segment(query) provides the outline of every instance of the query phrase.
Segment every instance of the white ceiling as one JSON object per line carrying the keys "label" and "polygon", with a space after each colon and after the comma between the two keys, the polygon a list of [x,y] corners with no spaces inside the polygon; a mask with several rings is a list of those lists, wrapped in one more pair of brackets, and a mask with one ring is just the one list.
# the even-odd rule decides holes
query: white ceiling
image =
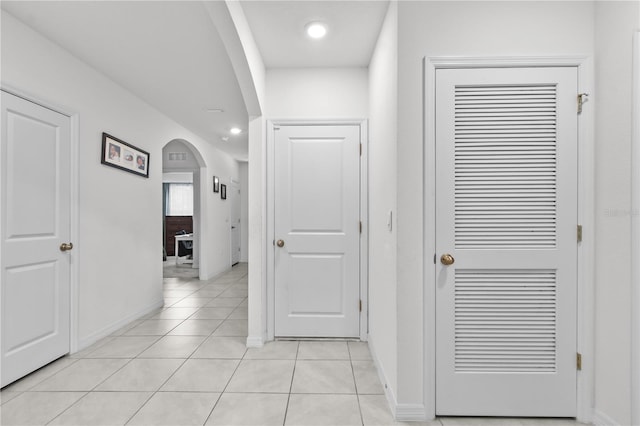
{"label": "white ceiling", "polygon": [[[323,1],[296,1],[242,0],[241,3],[252,32],[267,68],[294,67],[368,67],[388,6],[388,0],[368,1],[327,0]],[[327,36],[320,40],[312,40],[305,35],[305,26],[311,21],[321,21],[327,24],[328,30]]]}
{"label": "white ceiling", "polygon": [[[202,2],[180,1],[43,1],[39,2],[1,1],[3,9],[69,51],[77,57],[103,73],[171,118],[237,159],[246,160],[248,156],[246,128],[248,124],[247,111],[233,69],[221,40]],[[246,131],[237,136],[229,135],[229,129],[235,125]],[[205,108],[223,108],[225,113],[206,112]],[[220,138],[229,136],[226,143]]]}
{"label": "white ceiling", "polygon": [[[183,126],[238,160],[248,159],[247,110],[233,69],[220,37],[202,1],[0,1],[0,7],[141,98]],[[367,67],[369,63],[388,5],[388,1],[242,1],[242,6],[267,68],[274,67]],[[310,40],[304,32],[304,26],[311,21],[322,21],[328,25],[329,32],[324,40]],[[228,134],[231,127],[240,127],[244,132],[237,136]],[[207,113],[206,108],[222,108],[224,113]]]}

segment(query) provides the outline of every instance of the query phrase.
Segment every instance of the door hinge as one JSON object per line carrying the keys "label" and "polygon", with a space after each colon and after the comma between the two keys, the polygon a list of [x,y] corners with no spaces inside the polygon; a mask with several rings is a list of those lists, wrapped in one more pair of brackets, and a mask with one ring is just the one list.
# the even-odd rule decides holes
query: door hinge
{"label": "door hinge", "polygon": [[359,300],[359,312],[362,312],[362,300]]}
{"label": "door hinge", "polygon": [[362,156],[362,151],[363,147],[361,143],[360,142],[359,148],[360,152],[360,156]]}
{"label": "door hinge", "polygon": [[582,242],[583,238],[583,229],[582,225],[577,225],[577,241],[578,243]]}
{"label": "door hinge", "polygon": [[588,93],[580,93],[579,95],[578,93],[577,100],[578,105],[577,108],[577,113],[580,114],[582,113],[584,101],[585,103],[589,95]]}
{"label": "door hinge", "polygon": [[582,370],[582,357],[581,353],[577,353],[576,356],[576,366],[578,371]]}
{"label": "door hinge", "polygon": [[362,223],[360,220],[359,225],[359,231],[361,235],[362,233]]}

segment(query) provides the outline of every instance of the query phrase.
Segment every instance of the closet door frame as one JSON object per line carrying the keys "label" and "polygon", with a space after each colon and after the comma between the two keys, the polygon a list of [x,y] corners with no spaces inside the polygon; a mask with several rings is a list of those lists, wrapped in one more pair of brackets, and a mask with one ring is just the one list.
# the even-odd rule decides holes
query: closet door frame
{"label": "closet door frame", "polygon": [[[424,228],[424,337],[424,405],[426,418],[435,418],[436,385],[436,340],[435,293],[436,287],[433,257],[436,252],[435,241],[435,193],[436,187],[435,164],[435,93],[437,69],[476,68],[551,67],[576,67],[578,71],[578,93],[593,93],[593,58],[582,56],[549,57],[425,57],[423,62],[424,78],[424,184],[423,188]],[[583,228],[583,240],[578,246],[577,348],[582,357],[582,368],[577,375],[577,420],[589,423],[593,416],[591,398],[593,392],[594,360],[594,249],[593,245],[594,227],[594,141],[593,137],[594,111],[587,102],[578,118],[578,222]]]}

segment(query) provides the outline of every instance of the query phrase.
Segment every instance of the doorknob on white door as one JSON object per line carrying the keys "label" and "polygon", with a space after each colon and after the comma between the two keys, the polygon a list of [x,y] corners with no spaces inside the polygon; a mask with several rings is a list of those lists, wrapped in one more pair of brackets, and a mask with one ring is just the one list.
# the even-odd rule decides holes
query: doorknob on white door
{"label": "doorknob on white door", "polygon": [[285,243],[284,241],[280,239],[281,240],[278,240],[276,244],[277,244],[278,247],[282,247],[286,244]]}
{"label": "doorknob on white door", "polygon": [[60,246],[60,251],[64,251],[62,252],[68,251],[73,249],[73,243],[62,243]]}
{"label": "doorknob on white door", "polygon": [[441,257],[441,263],[447,266],[452,265],[455,261],[454,257],[452,255],[448,254],[443,254]]}

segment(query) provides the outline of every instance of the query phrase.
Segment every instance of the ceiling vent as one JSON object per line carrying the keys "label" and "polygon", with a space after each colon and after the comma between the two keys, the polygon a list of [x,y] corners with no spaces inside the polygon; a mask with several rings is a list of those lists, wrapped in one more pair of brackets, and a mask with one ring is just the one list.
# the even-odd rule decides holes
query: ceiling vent
{"label": "ceiling vent", "polygon": [[186,161],[187,157],[187,153],[185,152],[170,152],[169,155],[169,161]]}

